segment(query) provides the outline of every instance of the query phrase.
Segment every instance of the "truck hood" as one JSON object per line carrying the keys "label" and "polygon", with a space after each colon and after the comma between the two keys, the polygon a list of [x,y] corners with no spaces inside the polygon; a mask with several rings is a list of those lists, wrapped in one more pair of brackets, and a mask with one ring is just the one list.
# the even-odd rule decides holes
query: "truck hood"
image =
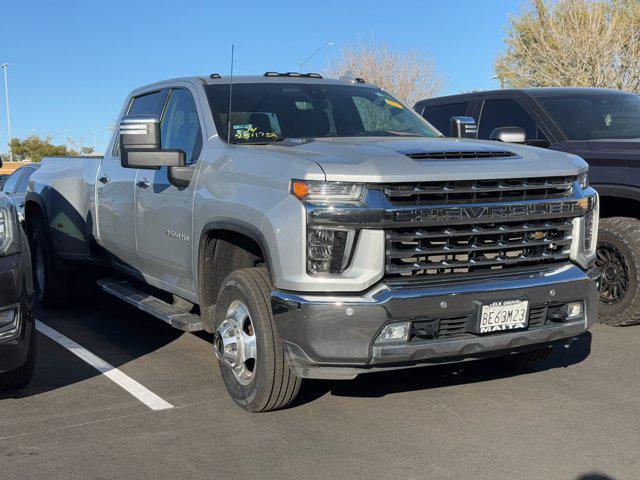
{"label": "truck hood", "polygon": [[[262,147],[292,155],[301,156],[318,164],[324,170],[327,180],[377,183],[390,182],[425,181],[537,177],[544,176],[573,176],[587,164],[577,156],[561,152],[513,144],[485,141],[445,138],[385,137],[349,137],[316,139],[308,143],[293,146],[277,145]],[[411,153],[440,152],[484,152],[488,151],[509,151],[517,154],[512,157],[472,159],[414,159],[407,155]]]}

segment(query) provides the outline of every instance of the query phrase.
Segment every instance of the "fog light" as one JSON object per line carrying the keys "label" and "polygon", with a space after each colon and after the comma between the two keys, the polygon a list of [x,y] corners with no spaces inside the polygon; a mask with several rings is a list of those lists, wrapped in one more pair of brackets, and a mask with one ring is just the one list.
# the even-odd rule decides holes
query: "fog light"
{"label": "fog light", "polygon": [[17,308],[12,308],[0,311],[0,328],[10,325],[13,326],[15,323],[17,316]]}
{"label": "fog light", "polygon": [[383,328],[378,337],[378,342],[384,343],[403,342],[408,342],[411,329],[411,322],[395,322],[387,325]]}
{"label": "fog light", "polygon": [[574,319],[579,318],[583,316],[583,301],[573,302],[567,304],[567,319]]}

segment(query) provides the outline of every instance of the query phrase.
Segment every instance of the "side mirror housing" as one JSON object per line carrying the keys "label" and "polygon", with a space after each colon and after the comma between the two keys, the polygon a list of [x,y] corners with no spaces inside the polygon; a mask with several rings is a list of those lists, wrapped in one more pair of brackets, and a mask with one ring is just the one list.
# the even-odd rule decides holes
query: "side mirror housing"
{"label": "side mirror housing", "polygon": [[183,167],[186,163],[185,153],[181,150],[170,150],[161,148],[161,138],[160,121],[157,116],[128,116],[121,121],[119,133],[121,165],[125,168],[158,169],[164,166],[169,167]]}
{"label": "side mirror housing", "polygon": [[508,127],[500,127],[493,129],[488,139],[498,141],[509,143],[520,143],[524,144],[526,141],[526,133],[523,128],[514,126]]}
{"label": "side mirror housing", "polygon": [[455,116],[451,118],[451,136],[459,138],[477,138],[477,127],[475,119],[473,117],[461,116]]}

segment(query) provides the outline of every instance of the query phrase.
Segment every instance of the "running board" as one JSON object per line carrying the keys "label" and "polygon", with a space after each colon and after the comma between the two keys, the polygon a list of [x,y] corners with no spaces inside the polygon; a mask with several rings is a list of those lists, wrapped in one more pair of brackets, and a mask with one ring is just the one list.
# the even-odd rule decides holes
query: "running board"
{"label": "running board", "polygon": [[137,289],[129,281],[106,278],[97,280],[98,285],[106,292],[169,324],[177,329],[188,332],[200,331],[205,329],[205,325],[200,316],[185,312],[168,303]]}

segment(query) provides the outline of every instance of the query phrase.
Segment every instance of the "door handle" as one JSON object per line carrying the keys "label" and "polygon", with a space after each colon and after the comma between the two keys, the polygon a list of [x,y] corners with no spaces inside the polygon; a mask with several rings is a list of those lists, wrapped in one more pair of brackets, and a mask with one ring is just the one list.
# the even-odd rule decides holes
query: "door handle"
{"label": "door handle", "polygon": [[110,180],[108,175],[106,174],[105,174],[98,178],[98,181],[102,183],[102,184],[106,184],[109,183]]}
{"label": "door handle", "polygon": [[135,183],[139,188],[143,188],[145,189],[149,187],[150,186],[150,182],[145,178],[142,179]]}

